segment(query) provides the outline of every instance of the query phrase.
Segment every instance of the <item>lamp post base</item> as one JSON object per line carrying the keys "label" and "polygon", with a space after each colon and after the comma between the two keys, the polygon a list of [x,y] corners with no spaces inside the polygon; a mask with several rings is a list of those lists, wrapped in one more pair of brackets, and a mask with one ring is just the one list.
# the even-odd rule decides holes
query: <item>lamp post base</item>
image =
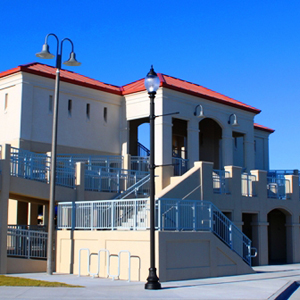
{"label": "lamp post base", "polygon": [[161,289],[161,283],[160,285],[159,279],[156,274],[156,268],[149,268],[149,275],[147,279],[147,283],[145,285],[145,289],[150,289],[154,290]]}

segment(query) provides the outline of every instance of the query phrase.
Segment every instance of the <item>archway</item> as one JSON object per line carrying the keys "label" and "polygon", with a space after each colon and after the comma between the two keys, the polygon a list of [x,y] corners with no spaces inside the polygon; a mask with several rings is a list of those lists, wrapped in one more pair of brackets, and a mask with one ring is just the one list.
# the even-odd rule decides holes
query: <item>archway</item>
{"label": "archway", "polygon": [[222,169],[222,129],[218,123],[212,119],[206,118],[199,123],[199,160],[202,161],[214,162],[213,169]]}
{"label": "archway", "polygon": [[[138,119],[129,121],[129,130],[130,134],[129,139],[129,153],[133,156],[147,156],[146,151],[141,150],[140,143],[147,148],[147,145],[144,144],[147,137],[149,141],[149,126],[143,126],[143,124],[148,125],[145,123],[149,123],[149,118],[141,118],[143,119]],[[143,134],[144,138],[141,142],[140,140],[140,136]],[[144,129],[142,133],[140,129]]]}
{"label": "archway", "polygon": [[287,263],[287,244],[286,221],[286,214],[282,210],[278,209],[274,209],[268,213],[268,220],[267,218],[269,224],[268,229],[268,248],[269,264],[282,264]]}

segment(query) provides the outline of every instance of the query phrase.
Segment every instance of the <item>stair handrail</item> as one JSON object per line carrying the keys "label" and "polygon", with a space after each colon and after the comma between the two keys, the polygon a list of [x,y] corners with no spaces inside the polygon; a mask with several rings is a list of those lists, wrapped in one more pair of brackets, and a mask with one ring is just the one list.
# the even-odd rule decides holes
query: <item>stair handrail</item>
{"label": "stair handrail", "polygon": [[137,190],[145,184],[150,181],[150,174],[148,174],[140,180],[135,183],[135,184],[131,186],[126,190],[122,193],[117,195],[114,199],[115,200],[119,200],[123,199],[132,193]]}

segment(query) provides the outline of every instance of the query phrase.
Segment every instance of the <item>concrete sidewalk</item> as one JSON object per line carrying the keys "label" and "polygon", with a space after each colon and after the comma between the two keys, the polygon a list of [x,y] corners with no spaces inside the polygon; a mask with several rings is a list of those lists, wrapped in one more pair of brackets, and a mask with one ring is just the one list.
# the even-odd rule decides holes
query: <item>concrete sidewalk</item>
{"label": "concrete sidewalk", "polygon": [[[79,277],[75,275],[69,275],[55,274],[51,276],[44,273],[22,274],[14,274],[10,276],[15,276],[48,281],[55,281],[84,286],[83,288],[53,288],[31,287],[0,287],[0,299],[54,299],[58,300],[63,299],[82,299],[86,300],[93,299],[276,299],[280,294],[283,299],[288,299],[287,295],[281,294],[294,282],[300,281],[300,264],[289,265],[254,267],[257,274],[192,280],[184,281],[168,282],[162,283],[162,290],[144,290],[144,283],[140,282],[113,281],[109,279],[86,277]],[[290,299],[300,299],[300,295],[297,290]],[[293,290],[297,288],[297,284],[294,285]]]}

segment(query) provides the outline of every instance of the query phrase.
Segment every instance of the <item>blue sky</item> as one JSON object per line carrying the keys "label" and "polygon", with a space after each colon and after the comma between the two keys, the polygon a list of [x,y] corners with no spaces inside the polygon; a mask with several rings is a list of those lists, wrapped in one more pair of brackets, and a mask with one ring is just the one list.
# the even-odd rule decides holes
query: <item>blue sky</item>
{"label": "blue sky", "polygon": [[[18,0],[12,1],[2,0],[1,28],[0,39],[1,46],[0,72],[22,64],[37,61],[54,65],[54,60],[47,61],[36,58],[35,53],[40,51],[47,33],[55,33],[60,39],[68,37],[74,42],[77,59],[82,62],[82,66],[68,69],[110,84],[123,85],[144,77],[153,63],[156,71],[199,84],[263,110],[254,120],[258,123],[277,130],[270,137],[270,167],[274,169],[300,169],[299,141],[300,81],[300,0],[241,0],[229,1],[225,0],[145,1],[136,0],[76,1],[58,0],[50,1]],[[69,45],[64,43],[64,59],[68,59]],[[55,47],[54,40],[49,42],[53,54]]]}

